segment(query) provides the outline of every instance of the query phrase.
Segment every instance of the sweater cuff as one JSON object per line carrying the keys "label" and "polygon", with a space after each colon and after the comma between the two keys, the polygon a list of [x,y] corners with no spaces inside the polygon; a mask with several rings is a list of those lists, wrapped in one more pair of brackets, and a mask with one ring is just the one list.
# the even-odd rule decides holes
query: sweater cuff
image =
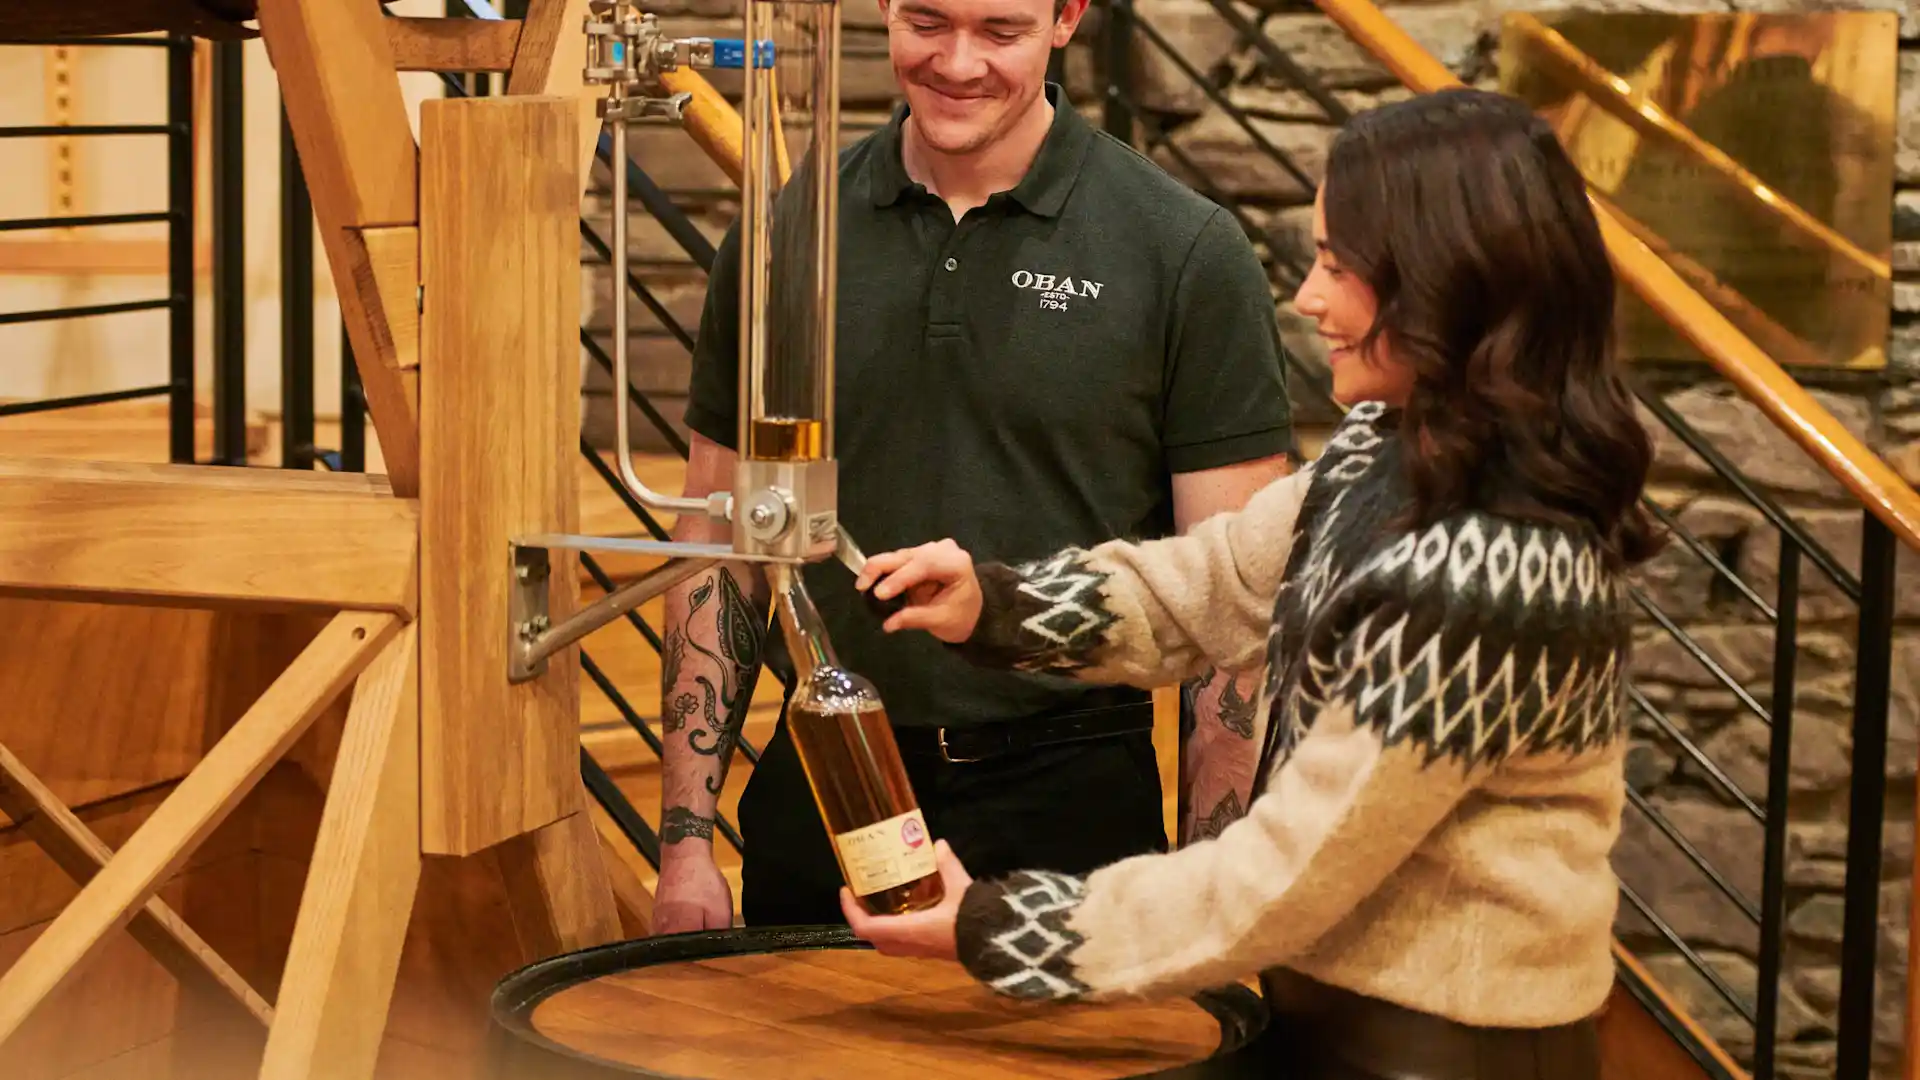
{"label": "sweater cuff", "polygon": [[1102,589],[1108,575],[1090,566],[1086,550],[1070,548],[1042,561],[1013,566],[1002,563],[980,563],[975,570],[982,596],[982,610],[973,632],[967,640],[950,648],[975,665],[1064,675],[1093,665],[1096,652],[1106,643],[1106,632],[1118,619],[1108,608]]}
{"label": "sweater cuff", "polygon": [[1076,976],[1072,956],[1085,939],[1067,924],[1084,897],[1086,883],[1080,877],[1044,871],[1019,871],[1002,880],[973,882],[963,897],[955,928],[958,959],[972,976],[999,994],[1019,999],[1067,1001],[1087,996],[1091,989]]}

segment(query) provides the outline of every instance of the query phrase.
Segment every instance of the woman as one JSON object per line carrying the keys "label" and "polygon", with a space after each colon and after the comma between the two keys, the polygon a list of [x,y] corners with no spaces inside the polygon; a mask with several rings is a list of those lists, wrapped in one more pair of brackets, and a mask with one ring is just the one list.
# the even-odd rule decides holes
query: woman
{"label": "woman", "polygon": [[853,931],[888,953],[956,958],[995,991],[1022,998],[1073,999],[1185,993],[1258,973],[1286,1038],[1287,1076],[1519,1080],[1598,1077],[1593,1016],[1614,980],[1609,944],[1617,891],[1608,861],[1621,813],[1626,729],[1619,704],[1630,632],[1622,575],[1658,547],[1638,504],[1651,452],[1610,349],[1615,282],[1581,178],[1548,127],[1511,98],[1454,90],[1358,115],[1334,142],[1316,209],[1317,260],[1295,301],[1329,344],[1335,396],[1355,406],[1312,465],[1178,539],[1064,551],[1024,566],[980,565],[948,541],[873,557],[857,584],[882,599],[909,596],[886,628],[927,630],[981,663],[1150,687],[1266,658],[1264,752],[1249,813],[1210,842],[1112,864],[1082,879],[1036,870],[976,883],[943,851],[948,901],[927,913],[874,919],[842,896]]}

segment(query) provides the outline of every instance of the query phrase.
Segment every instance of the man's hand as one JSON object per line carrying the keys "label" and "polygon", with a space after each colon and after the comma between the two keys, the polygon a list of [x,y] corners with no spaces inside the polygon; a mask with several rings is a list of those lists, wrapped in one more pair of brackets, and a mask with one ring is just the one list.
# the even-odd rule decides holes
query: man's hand
{"label": "man's hand", "polygon": [[885,621],[882,628],[888,633],[919,628],[948,643],[962,643],[970,637],[981,615],[983,599],[970,554],[949,538],[937,542],[879,554],[868,559],[854,586],[863,592],[871,588],[873,597],[884,601],[905,594],[908,604]]}
{"label": "man's hand", "polygon": [[936,841],[937,866],[942,878],[944,893],[941,903],[931,909],[898,916],[877,916],[868,913],[845,886],[840,891],[841,907],[854,936],[872,943],[882,955],[953,960],[957,957],[955,928],[960,905],[972,880],[945,840]]}
{"label": "man's hand", "polygon": [[733,916],[733,899],[730,886],[715,862],[710,848],[695,849],[690,845],[663,847],[661,871],[656,888],[651,935],[731,928]]}

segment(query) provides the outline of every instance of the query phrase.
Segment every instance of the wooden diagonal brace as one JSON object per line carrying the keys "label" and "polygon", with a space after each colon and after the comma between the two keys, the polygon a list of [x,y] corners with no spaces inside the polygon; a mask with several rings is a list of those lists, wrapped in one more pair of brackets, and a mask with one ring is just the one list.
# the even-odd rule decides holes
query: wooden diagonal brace
{"label": "wooden diagonal brace", "polygon": [[279,82],[346,325],[394,492],[406,497],[417,494],[419,439],[415,385],[398,360],[394,335],[395,313],[388,309],[390,293],[379,288],[362,230],[381,227],[416,227],[418,222],[418,153],[395,69],[395,60],[381,8],[373,3],[307,3],[300,0],[259,0],[258,22]]}
{"label": "wooden diagonal brace", "polygon": [[93,956],[108,933],[128,924],[343,690],[352,682],[402,624],[388,614],[344,613],[334,618],[200,762],[0,979],[0,1044],[4,1044],[61,982]]}
{"label": "wooden diagonal brace", "polygon": [[260,1080],[302,1080],[309,1077],[349,1080],[373,1076],[420,875],[418,624],[412,624],[391,640],[357,683],[334,769],[278,997],[280,1010],[267,1042]]}
{"label": "wooden diagonal brace", "polygon": [[[113,859],[113,851],[4,746],[0,744],[0,808],[77,883],[84,887]],[[129,933],[190,991],[216,1001],[229,997],[264,1026],[272,1023],[274,1009],[262,997],[160,898],[149,899],[127,926]]]}

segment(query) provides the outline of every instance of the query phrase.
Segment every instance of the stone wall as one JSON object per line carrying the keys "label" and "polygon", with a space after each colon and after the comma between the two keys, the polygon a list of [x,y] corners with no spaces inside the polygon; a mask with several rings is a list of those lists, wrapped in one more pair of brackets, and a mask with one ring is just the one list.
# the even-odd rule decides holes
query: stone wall
{"label": "stone wall", "polygon": [[[1782,1076],[1832,1075],[1856,606],[1803,560],[1791,789],[1788,971],[1780,1016]],[[1258,150],[1254,140],[1163,52],[1144,40],[1137,42],[1129,79],[1157,160],[1177,175],[1238,201],[1275,273],[1281,323],[1290,346],[1310,366],[1320,365],[1316,340],[1290,311],[1284,263],[1310,260],[1310,189]],[[1885,375],[1835,377],[1816,384],[1816,398],[1913,482],[1920,483],[1920,0],[1904,0],[1899,83],[1894,319]],[[1860,505],[1704,365],[1648,374],[1675,409],[1783,506],[1851,572],[1859,567]],[[1891,1076],[1900,1047],[1920,714],[1920,556],[1901,552],[1890,748],[1877,1041],[1882,1071]],[[1311,101],[1266,69],[1205,0],[1137,0],[1138,12],[1316,182],[1333,129]],[[1753,994],[1757,930],[1642,813],[1630,807],[1616,865],[1624,879],[1741,994]],[[1686,650],[1649,621],[1637,659],[1637,687],[1750,798],[1764,803],[1768,731]],[[1748,898],[1760,899],[1761,828],[1645,720],[1629,766],[1635,789]],[[1642,573],[1644,591],[1760,704],[1770,708],[1773,630],[1742,595],[1678,543]],[[1658,441],[1656,498],[1770,604],[1776,596],[1779,533],[1650,416]],[[1825,0],[1708,3],[1703,0],[1558,0],[1534,5],[1444,0],[1385,5],[1391,17],[1468,82],[1494,86],[1499,17],[1504,10],[1587,6],[1609,10],[1783,10],[1826,6]],[[1267,11],[1268,36],[1353,110],[1405,95],[1391,77],[1310,6]],[[639,158],[715,241],[738,210],[730,185],[674,129],[636,133]],[[896,96],[875,14],[858,5],[847,8],[849,61],[843,91],[849,140],[881,123]],[[1728,1048],[1745,1060],[1751,1053],[1751,1029],[1646,925],[1628,911],[1619,931]],[[704,280],[653,223],[635,218],[633,249],[646,279],[690,333],[697,327]],[[636,306],[636,380],[675,418],[686,377],[686,351]],[[1069,55],[1069,89],[1083,110],[1095,111],[1106,72],[1098,70],[1096,11]],[[655,9],[679,32],[720,34],[723,0],[681,0]],[[589,435],[604,441],[611,425],[604,378],[590,372]],[[1304,388],[1294,395],[1302,419],[1330,419],[1325,406]],[[606,274],[595,275],[596,318],[605,325]]]}

